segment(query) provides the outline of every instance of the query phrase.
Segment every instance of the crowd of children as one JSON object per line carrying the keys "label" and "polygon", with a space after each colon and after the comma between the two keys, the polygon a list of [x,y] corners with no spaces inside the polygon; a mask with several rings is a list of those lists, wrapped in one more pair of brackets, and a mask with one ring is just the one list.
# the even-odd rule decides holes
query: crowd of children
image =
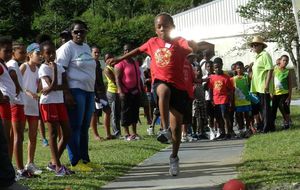
{"label": "crowd of children", "polygon": [[[43,42],[30,44],[27,48],[24,44],[4,38],[0,38],[0,116],[8,142],[8,149],[10,160],[14,154],[18,178],[28,178],[43,173],[35,164],[34,158],[37,141],[38,121],[42,120],[47,128],[51,155],[47,169],[54,172],[56,176],[74,175],[74,171],[91,171],[94,166],[88,156],[88,130],[91,123],[95,135],[95,139],[102,140],[97,131],[97,124],[99,113],[95,107],[104,111],[104,124],[108,140],[120,137],[121,133],[120,125],[124,127],[125,135],[125,140],[132,141],[141,139],[137,132],[138,114],[139,109],[138,101],[144,88],[148,102],[146,105],[153,114],[148,116],[148,122],[152,124],[147,130],[149,135],[153,135],[156,121],[160,117],[161,126],[156,139],[163,143],[172,142],[172,153],[170,157],[170,175],[175,176],[179,174],[179,162],[178,153],[181,142],[206,139],[217,140],[225,140],[241,137],[248,137],[258,131],[266,132],[274,131],[276,115],[279,107],[284,119],[284,129],[288,129],[290,125],[291,74],[286,67],[290,59],[285,55],[280,57],[275,68],[268,62],[265,66],[265,70],[261,70],[260,56],[269,57],[265,50],[266,44],[259,38],[255,38],[250,45],[259,56],[253,65],[246,69],[243,63],[239,61],[233,64],[231,73],[223,71],[223,60],[218,57],[211,61],[211,53],[205,49],[206,58],[200,61],[199,47],[195,43],[184,39],[180,37],[172,39],[169,34],[175,26],[172,18],[167,12],[155,16],[155,29],[157,36],[150,39],[138,48],[133,49],[128,45],[124,46],[124,54],[120,57],[114,57],[110,54],[105,55],[106,66],[103,72],[107,79],[107,90],[104,84],[99,60],[99,48],[94,45],[91,49],[84,41],[87,30],[86,24],[81,21],[74,22],[71,28],[72,40],[68,41],[56,51],[54,44],[49,39]],[[138,66],[138,62],[130,57],[146,52],[151,58],[150,68],[145,69],[143,81]],[[26,121],[28,125],[28,134],[29,138],[27,163],[24,167],[23,160],[23,149],[24,131]],[[60,162],[60,158],[67,146],[71,165],[70,169]],[[257,81],[257,77],[261,77],[260,72],[265,72],[261,81]],[[267,114],[261,105],[271,111]],[[233,130],[236,122],[238,133]],[[270,90],[269,85],[274,87],[274,93]],[[128,126],[132,126],[132,133],[129,132]],[[270,104],[270,98],[272,94],[272,108]],[[113,129],[113,135],[110,131],[111,124]],[[257,82],[264,82],[263,87]]]}

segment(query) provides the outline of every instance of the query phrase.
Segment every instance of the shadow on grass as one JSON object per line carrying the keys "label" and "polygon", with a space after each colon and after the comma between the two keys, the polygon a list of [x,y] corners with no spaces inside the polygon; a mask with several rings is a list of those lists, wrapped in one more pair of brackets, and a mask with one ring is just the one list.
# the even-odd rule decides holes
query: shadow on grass
{"label": "shadow on grass", "polygon": [[[249,189],[259,189],[265,187],[267,183],[269,186],[279,184],[288,182],[292,183],[300,181],[300,167],[296,164],[292,164],[292,166],[287,163],[286,164],[287,160],[283,158],[281,159],[271,159],[261,160],[263,159],[252,160],[241,163],[238,165],[239,171],[243,173],[240,177],[241,180],[247,183],[247,188],[249,185]],[[299,159],[299,156],[295,156],[294,159]],[[281,165],[277,165],[278,163],[282,163]]]}

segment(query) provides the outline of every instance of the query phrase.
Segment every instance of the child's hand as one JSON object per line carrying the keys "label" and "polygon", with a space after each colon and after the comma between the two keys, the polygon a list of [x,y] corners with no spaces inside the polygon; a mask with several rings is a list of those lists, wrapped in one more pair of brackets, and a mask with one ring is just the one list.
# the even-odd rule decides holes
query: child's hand
{"label": "child's hand", "polygon": [[25,90],[25,93],[33,99],[34,99],[38,100],[39,98],[37,94],[32,92],[28,90]]}
{"label": "child's hand", "polygon": [[57,68],[55,67],[57,66],[55,62],[49,62],[49,67],[53,68]]}
{"label": "child's hand", "polygon": [[106,62],[107,65],[113,66],[119,62],[120,61],[116,58],[109,58],[111,59],[107,59]]}
{"label": "child's hand", "polygon": [[291,99],[291,97],[288,97],[285,101],[286,104],[289,105],[290,105]]}
{"label": "child's hand", "polygon": [[41,91],[42,94],[45,95],[49,94],[52,90],[50,89],[52,88],[47,87],[45,89],[44,87]]}

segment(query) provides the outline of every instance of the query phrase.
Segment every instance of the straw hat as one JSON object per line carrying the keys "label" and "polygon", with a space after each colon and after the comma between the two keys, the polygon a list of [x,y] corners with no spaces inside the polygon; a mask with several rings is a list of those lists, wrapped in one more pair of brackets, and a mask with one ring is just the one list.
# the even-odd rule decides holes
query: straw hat
{"label": "straw hat", "polygon": [[268,47],[266,46],[268,45],[264,43],[264,39],[260,36],[254,36],[251,43],[248,45],[252,46],[251,45],[256,43],[257,44],[263,44],[264,48]]}

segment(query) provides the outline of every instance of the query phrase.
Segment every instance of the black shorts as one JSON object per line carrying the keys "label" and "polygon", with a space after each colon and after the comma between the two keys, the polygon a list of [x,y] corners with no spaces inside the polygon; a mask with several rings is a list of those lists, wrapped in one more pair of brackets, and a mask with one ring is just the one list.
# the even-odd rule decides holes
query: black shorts
{"label": "black shorts", "polygon": [[127,127],[138,122],[139,116],[139,107],[140,103],[139,102],[140,98],[140,94],[133,95],[129,93],[125,94],[124,98],[121,98],[121,124],[123,127]]}
{"label": "black shorts", "polygon": [[184,114],[186,110],[186,106],[188,101],[188,95],[186,91],[182,90],[180,90],[174,87],[173,84],[169,83],[159,80],[156,79],[154,82],[153,86],[154,92],[154,98],[156,102],[157,106],[158,104],[157,88],[160,84],[164,84],[168,86],[171,92],[169,104],[169,106],[177,111],[182,114]]}
{"label": "black shorts", "polygon": [[222,118],[226,115],[229,115],[230,114],[229,109],[229,104],[218,104],[220,105],[215,105],[214,110],[214,116],[217,118],[215,119]]}
{"label": "black shorts", "polygon": [[183,123],[181,124],[192,124],[192,106],[193,100],[189,99],[187,104],[186,105],[186,110],[183,115]]}

